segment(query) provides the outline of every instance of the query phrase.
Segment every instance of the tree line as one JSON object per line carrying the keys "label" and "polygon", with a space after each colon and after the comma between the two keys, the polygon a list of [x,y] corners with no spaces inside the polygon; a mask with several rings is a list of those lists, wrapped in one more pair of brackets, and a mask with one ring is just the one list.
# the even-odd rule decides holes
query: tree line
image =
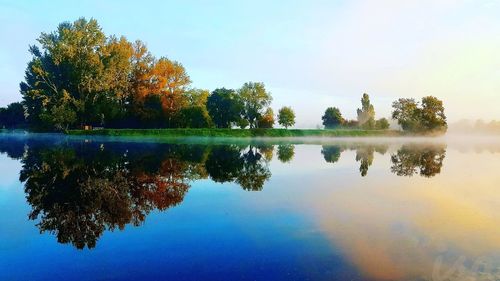
{"label": "tree line", "polygon": [[[443,102],[437,98],[432,96],[427,96],[422,99],[421,103],[416,102],[414,98],[402,98],[393,102],[392,119],[397,121],[402,130],[417,133],[426,133],[431,132],[442,133],[447,130],[447,124],[446,117],[444,110]],[[357,120],[348,120],[344,119],[340,111],[337,107],[328,107],[322,117],[323,125],[327,128],[351,128],[374,129],[384,130],[390,128],[389,119],[383,118],[376,120],[374,106],[372,105],[368,94],[364,93],[361,99],[361,108],[357,110]]]}
{"label": "tree line", "polygon": [[[55,31],[41,34],[37,40],[38,44],[28,47],[32,57],[26,68],[24,81],[20,83],[22,103],[14,103],[0,110],[0,127],[7,128],[29,127],[34,130],[48,131],[73,129],[85,126],[116,128],[248,128],[272,128],[276,122],[287,129],[295,124],[295,113],[291,107],[282,107],[276,116],[271,106],[272,96],[262,82],[246,82],[238,89],[219,88],[212,91],[192,87],[190,78],[182,64],[166,57],[156,58],[142,41],[129,42],[125,37],[106,36],[95,19],[81,18],[71,23],[67,22],[61,23]],[[438,130],[447,127],[442,102],[432,97],[422,99],[422,108],[412,99],[401,99],[394,103],[393,117],[404,130],[415,131]],[[337,107],[329,107],[322,118],[325,128],[343,127],[369,129],[389,129],[389,121],[385,118],[375,120],[375,111],[368,95],[364,94],[361,101],[362,105],[357,111],[357,120],[345,120]]]}

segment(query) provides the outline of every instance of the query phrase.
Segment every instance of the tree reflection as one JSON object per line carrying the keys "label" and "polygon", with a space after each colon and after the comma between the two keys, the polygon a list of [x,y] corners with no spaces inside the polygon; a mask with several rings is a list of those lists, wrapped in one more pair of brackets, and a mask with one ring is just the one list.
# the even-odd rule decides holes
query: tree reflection
{"label": "tree reflection", "polygon": [[356,144],[342,143],[344,144],[332,145],[323,145],[321,152],[326,162],[330,163],[334,163],[338,162],[342,153],[347,150],[355,150],[356,152],[355,160],[360,163],[359,171],[361,176],[364,177],[368,174],[369,167],[373,164],[375,151],[376,152],[383,155],[387,152],[388,146],[383,144]]}
{"label": "tree reflection", "polygon": [[340,146],[334,145],[323,145],[322,148],[321,152],[326,162],[331,163],[335,163],[339,161],[341,155],[342,149]]}
{"label": "tree reflection", "polygon": [[295,152],[295,146],[292,144],[279,144],[277,150],[278,158],[282,163],[286,163],[291,161],[293,159]]}
{"label": "tree reflection", "polygon": [[[5,152],[9,157],[20,159],[23,165],[19,180],[25,183],[26,198],[31,207],[29,218],[36,221],[40,231],[54,234],[60,243],[70,243],[79,249],[95,247],[100,236],[105,230],[123,229],[129,224],[137,226],[142,224],[150,212],[156,210],[164,211],[181,203],[189,189],[192,181],[209,178],[218,183],[234,182],[249,191],[261,191],[271,176],[269,165],[274,153],[274,145],[219,145],[123,143],[101,143],[73,141],[62,141],[56,145],[48,144],[47,140],[31,139],[0,142],[0,152]],[[430,178],[440,172],[445,156],[445,148],[433,146],[424,147],[404,145],[391,158],[391,171],[400,176],[411,176],[417,173]],[[375,152],[383,154],[388,150],[387,145],[375,145],[342,143],[334,145],[323,145],[321,152],[325,161],[329,163],[337,163],[342,153],[347,150],[355,151],[361,177],[366,175],[374,160]],[[277,150],[278,159],[283,162],[290,162],[294,156],[294,144],[279,144]]]}
{"label": "tree reflection", "polygon": [[446,150],[445,146],[430,146],[422,147],[411,145],[403,145],[395,154],[391,155],[391,163],[392,161],[391,171],[399,176],[413,176],[415,173],[425,177],[432,177],[440,173],[445,158]]}
{"label": "tree reflection", "polygon": [[162,158],[150,159],[159,164],[152,169],[144,165],[144,159],[137,159],[125,153],[116,153],[101,149],[60,147],[52,149],[30,149],[24,159],[20,179],[25,182],[25,189],[28,203],[33,207],[28,218],[39,221],[37,225],[41,232],[54,233],[60,243],[70,243],[79,249],[86,247],[93,248],[101,234],[106,230],[123,229],[128,224],[140,225],[150,211],[155,209],[164,210],[181,203],[189,187],[186,181],[191,175],[192,171],[190,162],[184,162],[167,153]]}
{"label": "tree reflection", "polygon": [[361,176],[364,177],[367,175],[369,167],[373,164],[374,154],[375,150],[373,146],[363,146],[365,147],[361,147],[356,150],[356,161],[357,161],[361,162],[359,169]]}
{"label": "tree reflection", "polygon": [[236,181],[244,189],[250,191],[258,191],[262,190],[264,183],[271,177],[271,173],[268,166],[268,160],[260,154],[257,150],[250,146],[248,151],[243,154],[243,168],[239,172]]}

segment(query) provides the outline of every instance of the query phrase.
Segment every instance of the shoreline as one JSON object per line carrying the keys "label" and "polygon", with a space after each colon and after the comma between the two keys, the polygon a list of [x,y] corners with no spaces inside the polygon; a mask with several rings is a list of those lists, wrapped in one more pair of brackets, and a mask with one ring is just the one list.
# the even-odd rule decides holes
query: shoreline
{"label": "shoreline", "polygon": [[65,132],[66,135],[83,136],[113,136],[118,137],[122,136],[127,137],[166,137],[170,138],[175,137],[220,137],[243,138],[259,138],[263,137],[268,138],[299,137],[396,137],[405,135],[403,132],[395,130],[369,130],[347,129],[101,129],[97,130],[69,130]]}

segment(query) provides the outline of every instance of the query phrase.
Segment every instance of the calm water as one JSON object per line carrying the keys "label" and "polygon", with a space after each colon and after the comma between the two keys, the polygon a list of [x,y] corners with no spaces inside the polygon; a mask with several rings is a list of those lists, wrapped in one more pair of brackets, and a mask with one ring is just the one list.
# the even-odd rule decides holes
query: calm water
{"label": "calm water", "polygon": [[169,143],[123,141],[101,138],[88,139],[57,136],[9,135],[0,135],[0,280],[315,280],[500,280],[500,141],[492,140],[470,142],[441,140],[307,141],[238,142],[222,141],[210,144],[194,139]]}

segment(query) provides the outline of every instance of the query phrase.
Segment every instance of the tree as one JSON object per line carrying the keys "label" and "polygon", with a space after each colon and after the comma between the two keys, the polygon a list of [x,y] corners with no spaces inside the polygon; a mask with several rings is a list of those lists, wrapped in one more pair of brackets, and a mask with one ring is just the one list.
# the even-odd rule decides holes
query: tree
{"label": "tree", "polygon": [[418,104],[414,99],[410,98],[411,99],[405,98],[401,98],[393,103],[392,108],[393,106],[392,118],[396,120],[403,130],[408,131],[420,131],[420,109],[418,108]]}
{"label": "tree", "polygon": [[393,107],[392,118],[396,120],[403,130],[411,132],[421,133],[438,132],[443,133],[446,131],[447,127],[446,117],[444,111],[444,107],[442,101],[432,96],[428,96],[423,98],[422,99],[421,107],[414,99],[408,99],[402,98],[394,102],[393,103]]}
{"label": "tree", "polygon": [[194,89],[190,89],[184,93],[184,100],[186,104],[182,108],[178,123],[184,127],[195,128],[207,128],[212,126],[212,122],[211,118],[207,109],[207,101],[210,94],[208,90]]}
{"label": "tree", "polygon": [[161,95],[163,108],[166,115],[168,128],[174,125],[172,122],[176,116],[181,110],[185,104],[185,96],[184,94],[191,82],[191,81],[184,68],[181,64],[175,61],[172,61],[162,56],[154,65],[152,71],[152,78],[155,82],[153,85],[153,94]]}
{"label": "tree", "polygon": [[270,105],[272,98],[271,94],[267,92],[263,83],[255,82],[246,82],[238,91],[239,96],[240,96],[244,106],[243,115],[248,121],[251,128],[255,128],[258,124],[258,118],[263,114],[262,110]]}
{"label": "tree", "polygon": [[[37,45],[29,46],[32,59],[28,64],[26,71],[25,80],[20,87],[30,124],[36,127],[52,129],[55,124],[46,124],[47,118],[42,119],[43,114],[51,114],[52,107],[61,107],[62,99],[67,100],[67,110],[75,112],[77,123],[81,124],[92,123],[102,123],[103,115],[107,118],[103,109],[113,106],[119,107],[124,101],[127,90],[130,70],[130,56],[132,52],[132,45],[123,38],[119,39],[112,37],[107,38],[95,19],[88,20],[81,18],[72,23],[62,23],[54,33],[42,33],[38,39],[41,49]],[[105,101],[108,105],[104,107],[98,105]]]}
{"label": "tree", "polygon": [[206,128],[210,127],[212,122],[210,117],[205,107],[197,106],[190,106],[182,109],[181,111],[179,124],[183,124],[183,127],[192,128]]}
{"label": "tree", "polygon": [[322,115],[323,125],[328,129],[335,128],[341,126],[344,122],[344,120],[341,114],[339,109],[335,107],[330,107],[328,108],[327,108],[323,116]]}
{"label": "tree", "polygon": [[20,128],[26,126],[26,121],[25,117],[24,108],[22,104],[18,102],[9,104],[6,108],[0,108],[0,128],[10,128],[8,129],[16,128]]}
{"label": "tree", "polygon": [[426,131],[440,132],[446,131],[447,127],[446,115],[445,117],[443,102],[435,97],[431,96],[427,96],[423,98],[421,103],[422,107],[421,112],[421,122]]}
{"label": "tree", "polygon": [[267,108],[264,114],[259,117],[258,120],[258,127],[261,128],[273,128],[275,122],[274,115],[272,108]]}
{"label": "tree", "polygon": [[381,118],[375,122],[375,128],[381,130],[385,130],[389,128],[390,126],[389,121],[385,118]]}
{"label": "tree", "polygon": [[362,128],[372,129],[375,125],[375,113],[373,105],[370,102],[369,95],[365,93],[364,93],[361,100],[362,107],[361,109],[357,109],[357,118],[359,126],[364,127]]}
{"label": "tree", "polygon": [[207,108],[210,116],[214,124],[218,128],[230,128],[232,124],[237,123],[241,118],[241,114],[243,110],[243,104],[240,98],[234,90],[222,88],[220,88],[213,91],[207,99]]}
{"label": "tree", "polygon": [[288,127],[293,126],[295,123],[295,114],[291,107],[287,107],[285,106],[280,109],[278,113],[278,123],[288,129]]}

